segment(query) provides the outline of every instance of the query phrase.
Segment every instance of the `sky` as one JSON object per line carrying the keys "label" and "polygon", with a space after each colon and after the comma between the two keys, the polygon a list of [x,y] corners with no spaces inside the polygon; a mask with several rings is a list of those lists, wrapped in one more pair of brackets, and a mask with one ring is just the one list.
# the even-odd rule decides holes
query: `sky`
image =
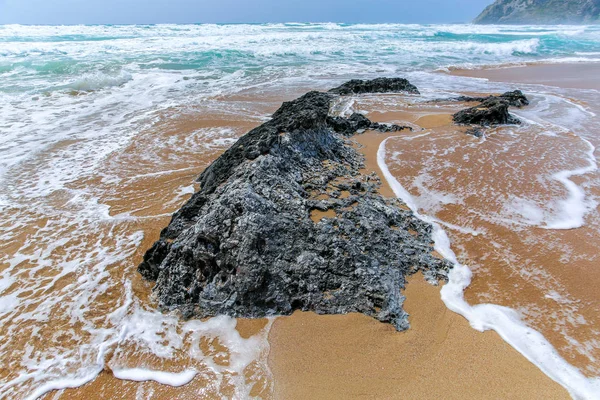
{"label": "sky", "polygon": [[493,0],[284,0],[0,0],[0,24],[146,24],[169,23],[253,23],[270,22],[324,22],[369,23],[386,22],[409,23],[450,23],[469,22]]}

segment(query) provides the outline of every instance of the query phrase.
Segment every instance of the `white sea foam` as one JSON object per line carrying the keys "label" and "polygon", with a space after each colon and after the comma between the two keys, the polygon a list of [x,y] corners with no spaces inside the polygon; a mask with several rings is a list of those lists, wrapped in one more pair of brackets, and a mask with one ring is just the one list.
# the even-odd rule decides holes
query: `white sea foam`
{"label": "white sea foam", "polygon": [[545,228],[550,229],[571,229],[580,227],[584,225],[584,216],[592,209],[596,206],[596,202],[586,199],[586,193],[582,188],[569,179],[574,176],[583,175],[598,170],[598,166],[594,154],[595,148],[588,140],[581,138],[589,148],[588,159],[588,166],[568,171],[562,171],[553,175],[553,178],[562,183],[568,189],[568,198],[558,201],[559,215],[552,220],[548,222]]}
{"label": "white sea foam", "polygon": [[19,303],[19,300],[16,294],[11,294],[9,295],[0,297],[0,314],[3,314],[7,312],[11,311],[15,309]]}
{"label": "white sea foam", "polygon": [[[76,388],[84,385],[94,380],[102,370],[101,368],[80,377],[61,378],[46,382],[41,386],[34,390],[25,400],[36,400],[48,393],[55,390],[59,390],[71,388]],[[27,379],[35,377],[31,375],[32,376],[26,376]],[[6,384],[14,384],[18,382],[9,382]]]}
{"label": "white sea foam", "polygon": [[188,370],[177,373],[165,372],[139,368],[133,368],[131,369],[116,369],[112,371],[113,374],[116,378],[124,380],[129,380],[141,382],[146,381],[155,381],[162,384],[177,387],[185,385],[192,381],[198,373],[194,370]]}
{"label": "white sea foam", "polygon": [[435,70],[442,72],[449,72],[452,70],[460,69],[465,70],[477,70],[486,69],[495,70],[499,69],[524,68],[533,65],[556,64],[575,64],[600,63],[600,59],[595,53],[588,53],[586,54],[581,54],[577,57],[573,56],[566,56],[540,59],[536,59],[531,61],[524,60],[520,61],[512,61],[500,60],[494,63],[466,62],[448,64],[439,67]]}
{"label": "white sea foam", "polygon": [[567,389],[572,396],[577,399],[600,399],[600,379],[588,379],[577,369],[564,360],[547,340],[538,332],[526,326],[515,311],[509,308],[491,304],[482,304],[471,306],[464,300],[464,290],[470,285],[472,273],[468,267],[459,263],[452,249],[449,237],[434,219],[426,215],[420,214],[411,195],[402,186],[390,172],[385,162],[386,152],[386,143],[389,138],[381,143],[377,156],[378,164],[386,180],[393,190],[397,197],[403,200],[419,218],[432,224],[434,228],[433,235],[436,250],[445,258],[453,263],[453,268],[449,274],[449,281],[441,290],[442,299],[448,308],[466,318],[474,329],[481,331],[494,330],[509,344],[542,370],[547,375]]}
{"label": "white sea foam", "polygon": [[[518,222],[519,224],[534,225],[539,226],[543,225],[547,218],[545,210],[540,207],[534,200],[523,198],[517,196],[513,196],[510,202],[504,205],[502,212],[502,216],[511,216],[514,218],[514,222]],[[507,221],[512,221],[507,219]]]}
{"label": "white sea foam", "polygon": [[87,74],[79,78],[75,81],[69,84],[68,87],[78,91],[92,91],[115,86],[120,86],[128,82],[133,79],[131,75],[127,73],[123,73],[116,75],[105,74],[97,72],[93,73]]}
{"label": "white sea foam", "polygon": [[[205,321],[193,320],[182,323],[179,317],[172,315],[164,315],[157,311],[144,310],[131,299],[131,285],[128,283],[128,298],[120,309],[113,311],[109,316],[117,325],[118,329],[105,331],[107,335],[99,345],[94,363],[72,374],[64,373],[49,380],[43,365],[31,366],[32,373],[22,375],[16,380],[5,383],[5,390],[29,379],[39,380],[46,379],[44,384],[35,389],[28,398],[33,400],[53,390],[78,387],[93,380],[105,367],[107,353],[111,350],[114,358],[121,354],[121,348],[134,343],[139,348],[146,349],[156,356],[166,359],[174,357],[176,351],[184,351],[190,359],[213,372],[219,381],[212,383],[218,386],[225,373],[229,373],[237,398],[247,398],[251,389],[246,384],[244,371],[249,364],[268,354],[268,344],[266,340],[272,321],[258,334],[249,338],[242,338],[236,329],[236,320],[228,317],[216,317]],[[111,365],[112,375],[118,379],[138,381],[155,381],[159,383],[176,387],[185,385],[192,381],[200,372],[194,368],[188,368],[178,372],[164,371],[141,367],[122,367]],[[200,347],[200,338],[217,338],[229,353],[229,363],[223,366],[215,362],[212,355],[204,354]],[[265,369],[266,378],[270,377]],[[180,358],[177,362],[186,362]],[[263,368],[267,368],[264,359]],[[54,362],[48,359],[49,365]]]}
{"label": "white sea foam", "polygon": [[[564,141],[563,137],[569,138],[573,141],[581,141],[586,148],[581,157],[587,165],[573,169],[565,169],[553,173],[549,178],[559,182],[564,186],[567,192],[566,198],[554,199],[543,205],[539,204],[532,200],[515,197],[508,206],[514,212],[522,217],[521,222],[542,227],[546,229],[573,229],[583,226],[585,222],[585,216],[597,206],[596,201],[587,195],[583,187],[573,182],[572,178],[576,176],[583,176],[598,171],[598,167],[595,155],[596,148],[590,141],[581,136],[570,136],[573,129],[585,132],[582,123],[595,114],[581,105],[555,95],[542,94],[540,100],[536,100],[530,110],[521,110],[515,114],[528,123],[534,123],[542,130],[541,134],[556,137],[558,141]],[[571,149],[570,154],[575,153]]]}
{"label": "white sea foam", "polygon": [[470,235],[475,236],[484,235],[485,233],[484,231],[456,225],[433,217],[429,217],[438,224],[444,226],[445,226],[450,229],[457,231],[461,233]]}

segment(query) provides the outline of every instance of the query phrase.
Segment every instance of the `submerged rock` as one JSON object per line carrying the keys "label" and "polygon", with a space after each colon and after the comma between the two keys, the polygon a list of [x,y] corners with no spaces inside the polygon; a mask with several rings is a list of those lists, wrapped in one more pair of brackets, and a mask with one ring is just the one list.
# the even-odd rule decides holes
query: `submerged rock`
{"label": "submerged rock", "polygon": [[484,130],[478,127],[470,127],[472,128],[468,128],[465,133],[476,137],[479,138],[483,137],[484,135]]}
{"label": "submerged rock", "polygon": [[358,132],[366,130],[376,130],[382,132],[395,132],[407,129],[408,130],[412,131],[413,127],[393,125],[387,125],[378,123],[374,123],[360,113],[353,113],[349,118],[337,117],[328,117],[327,122],[330,127],[336,132],[349,136],[353,135]]}
{"label": "submerged rock", "polygon": [[[408,328],[407,314],[402,309],[404,298],[401,293],[406,276],[422,270],[431,282],[446,278],[450,263],[433,256],[432,226],[420,220],[397,199],[384,199],[378,192],[381,183],[376,174],[363,175],[364,157],[353,148],[348,137],[350,130],[369,129],[374,125],[365,117],[357,113],[348,119],[328,116],[333,93],[310,92],[295,101],[284,103],[271,120],[245,135],[200,175],[201,189],[175,215],[159,239],[146,254],[138,271],[147,279],[157,281],[154,290],[162,310],[180,310],[185,317],[205,317],[223,314],[236,317],[261,317],[291,313],[296,310],[313,311],[322,314],[362,313],[392,324],[399,330]],[[361,83],[365,87],[383,88],[385,81]]]}

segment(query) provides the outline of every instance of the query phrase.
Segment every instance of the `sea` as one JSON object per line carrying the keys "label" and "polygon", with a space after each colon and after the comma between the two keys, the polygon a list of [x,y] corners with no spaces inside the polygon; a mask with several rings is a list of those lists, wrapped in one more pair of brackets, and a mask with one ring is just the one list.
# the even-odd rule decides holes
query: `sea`
{"label": "sea", "polygon": [[[600,26],[515,26],[290,23],[263,24],[0,26],[0,399],[31,399],[86,384],[104,373],[127,381],[154,381],[176,387],[195,381],[200,395],[247,398],[270,393],[272,385],[267,359],[270,319],[249,335],[240,334],[235,319],[222,316],[206,320],[186,320],[157,310],[151,292],[152,284],[141,280],[135,267],[175,211],[198,189],[194,178],[246,131],[264,122],[279,105],[310,90],[326,90],[352,78],[405,77],[419,88],[423,96],[409,99],[414,110],[431,108],[430,100],[474,93],[487,94],[520,88],[531,98],[531,106],[514,112],[524,123],[464,144],[451,134],[422,133],[384,141],[378,161],[391,187],[419,216],[435,224],[437,250],[457,264],[441,295],[449,308],[465,316],[477,330],[493,330],[577,398],[600,398],[600,366],[600,176],[598,168],[600,137],[600,91],[592,89],[559,87],[549,84],[512,84],[449,74],[457,70],[496,69],[532,65],[583,64],[600,66]],[[141,385],[135,389],[137,398],[160,398],[161,394]],[[347,113],[361,101],[346,106]]]}

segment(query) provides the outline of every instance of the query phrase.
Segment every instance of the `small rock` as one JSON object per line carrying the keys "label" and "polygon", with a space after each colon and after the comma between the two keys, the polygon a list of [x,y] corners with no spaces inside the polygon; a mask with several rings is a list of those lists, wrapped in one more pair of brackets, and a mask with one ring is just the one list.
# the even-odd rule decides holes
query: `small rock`
{"label": "small rock", "polygon": [[509,124],[518,124],[522,123],[519,119],[511,115],[508,111],[510,103],[506,100],[497,97],[493,97],[485,100],[478,106],[462,110],[453,115],[453,121],[458,124],[489,126]]}
{"label": "small rock", "polygon": [[470,127],[472,128],[468,128],[465,133],[468,134],[469,134],[478,138],[480,138],[484,136],[484,132],[481,128],[475,127]]}
{"label": "small rock", "polygon": [[508,101],[509,105],[520,108],[529,105],[529,101],[525,95],[519,90],[516,90],[511,92],[507,92],[501,95],[497,96],[477,97],[465,96],[461,96],[451,99],[455,101],[468,102],[483,102],[487,100],[494,99],[499,99]]}

